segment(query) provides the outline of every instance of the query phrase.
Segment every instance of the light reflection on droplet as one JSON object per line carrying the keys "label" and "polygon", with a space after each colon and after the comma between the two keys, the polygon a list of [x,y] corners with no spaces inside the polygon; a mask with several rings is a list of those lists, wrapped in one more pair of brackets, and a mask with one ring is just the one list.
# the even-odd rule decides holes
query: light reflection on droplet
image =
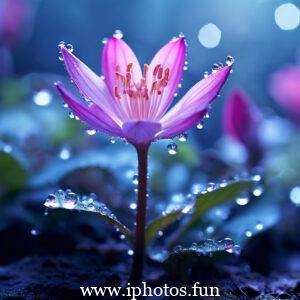
{"label": "light reflection on droplet", "polygon": [[212,48],[217,47],[220,42],[221,38],[221,32],[219,28],[214,24],[212,23],[208,23],[201,28],[198,34],[198,39],[203,46],[207,48]]}

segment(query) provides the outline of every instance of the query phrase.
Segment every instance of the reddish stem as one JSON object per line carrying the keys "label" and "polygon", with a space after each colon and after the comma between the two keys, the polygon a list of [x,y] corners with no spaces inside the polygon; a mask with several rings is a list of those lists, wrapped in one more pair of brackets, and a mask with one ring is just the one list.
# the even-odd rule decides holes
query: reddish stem
{"label": "reddish stem", "polygon": [[138,286],[140,283],[142,277],[143,271],[145,252],[145,230],[146,218],[147,196],[147,177],[148,159],[148,155],[149,145],[137,145],[136,148],[138,160],[138,189],[137,206],[136,229],[134,248],[133,264],[129,281],[132,284]]}

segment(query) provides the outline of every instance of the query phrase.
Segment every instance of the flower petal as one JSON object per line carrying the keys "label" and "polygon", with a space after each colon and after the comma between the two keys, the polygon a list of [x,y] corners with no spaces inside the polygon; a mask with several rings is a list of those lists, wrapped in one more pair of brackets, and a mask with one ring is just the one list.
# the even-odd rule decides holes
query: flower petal
{"label": "flower petal", "polygon": [[91,101],[100,107],[104,111],[117,121],[121,120],[120,119],[120,113],[118,110],[118,106],[114,104],[115,99],[112,98],[108,89],[104,81],[98,76],[82,62],[74,55],[67,50],[64,46],[61,46],[61,50],[60,50],[64,60],[65,66],[72,80],[75,84],[83,96]]}
{"label": "flower petal", "polygon": [[147,83],[150,85],[152,84],[152,76],[154,70],[157,65],[161,65],[164,70],[169,68],[170,72],[168,82],[165,88],[164,88],[162,97],[158,97],[151,99],[152,103],[151,103],[149,115],[154,119],[159,119],[163,115],[170,105],[178,88],[178,84],[179,84],[182,78],[183,69],[186,57],[186,44],[184,38],[178,38],[171,41],[161,48],[156,54],[151,62],[149,66]]}
{"label": "flower petal", "polygon": [[93,104],[89,106],[85,105],[82,103],[66,89],[59,83],[57,83],[56,86],[62,97],[63,97],[64,101],[73,112],[77,116],[83,121],[87,123],[92,127],[99,130],[112,136],[118,136],[123,137],[121,129],[115,121],[102,110],[97,105]]}
{"label": "flower petal", "polygon": [[134,121],[132,122],[128,122],[124,123],[122,127],[123,129],[124,135],[129,142],[133,144],[145,144],[150,142],[153,141],[156,134],[158,132],[161,130],[161,124],[157,122],[141,121]]}
{"label": "flower petal", "polygon": [[206,113],[207,113],[208,109],[204,109],[204,110],[198,112],[192,115],[187,118],[176,119],[176,122],[172,123],[172,126],[170,126],[164,129],[156,135],[156,138],[161,139],[171,138],[177,135],[186,131],[197,124],[199,120],[203,118]]}
{"label": "flower petal", "polygon": [[112,96],[114,96],[114,91],[116,79],[116,67],[119,66],[121,74],[126,74],[126,69],[128,64],[132,63],[132,74],[134,82],[138,82],[141,80],[142,76],[140,65],[134,53],[128,45],[121,39],[115,38],[117,37],[113,37],[108,40],[103,49],[102,56],[102,71],[107,85],[110,91]]}
{"label": "flower petal", "polygon": [[[168,129],[170,127],[175,127],[173,131],[174,136],[182,132],[182,128],[177,124],[181,124],[183,121],[196,116],[198,112],[200,117],[203,116],[203,112],[208,110],[210,105],[212,101],[216,98],[229,75],[232,66],[227,66],[218,71],[203,79],[193,86],[173,108],[168,112],[165,115],[161,120],[163,131]],[[190,124],[190,127],[194,125],[197,121],[193,122],[189,122],[184,124]],[[161,139],[164,135],[162,131],[161,136]],[[188,128],[185,128],[186,131]]]}
{"label": "flower petal", "polygon": [[239,90],[233,90],[229,95],[225,104],[223,115],[223,124],[226,135],[227,134],[236,140],[248,147],[255,147],[259,141],[258,134],[258,127],[262,119],[262,116],[255,105],[249,100],[247,95],[243,92]]}

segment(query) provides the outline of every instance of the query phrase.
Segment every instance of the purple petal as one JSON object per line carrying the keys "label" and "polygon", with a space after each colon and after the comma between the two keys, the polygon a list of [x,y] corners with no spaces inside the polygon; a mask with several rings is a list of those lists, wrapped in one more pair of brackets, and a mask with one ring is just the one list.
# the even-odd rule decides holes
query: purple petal
{"label": "purple petal", "polygon": [[255,105],[251,102],[246,94],[240,90],[233,90],[229,95],[225,104],[223,115],[223,124],[225,133],[241,143],[247,146],[255,147],[258,142],[258,126],[260,125],[262,118],[261,114]]}
{"label": "purple petal", "polygon": [[66,47],[61,47],[61,53],[63,57],[66,68],[72,80],[78,88],[83,96],[97,105],[105,112],[117,121],[120,119],[120,112],[118,111],[118,107],[115,103],[115,99],[112,98],[108,89],[106,85],[102,79],[98,76],[82,62],[65,48]]}
{"label": "purple petal", "polygon": [[[163,131],[167,130],[171,133],[170,127],[175,127],[172,131],[174,134],[174,136],[182,132],[182,127],[177,124],[187,124],[191,127],[195,125],[209,108],[212,101],[216,98],[229,75],[232,66],[228,66],[223,68],[215,73],[200,81],[192,87],[174,107],[168,112],[165,115],[161,120]],[[199,120],[193,120],[193,122],[188,122],[188,118],[194,118],[199,115]],[[189,129],[189,127],[185,126],[185,130]],[[161,136],[165,136],[162,131]]]}
{"label": "purple petal", "polygon": [[133,122],[128,122],[124,123],[122,127],[123,129],[124,135],[129,142],[133,144],[145,144],[149,143],[153,141],[156,134],[161,130],[161,126],[160,123],[156,122],[140,121],[131,121]]}
{"label": "purple petal", "polygon": [[115,121],[102,110],[97,105],[93,104],[89,106],[83,104],[74,96],[59,83],[57,83],[56,86],[62,97],[63,97],[64,101],[73,112],[77,116],[83,121],[90,125],[92,127],[109,135],[114,136],[118,136],[123,137],[121,129]]}
{"label": "purple petal", "polygon": [[105,79],[105,81],[112,95],[114,95],[114,90],[116,83],[116,71],[117,65],[120,69],[120,73],[126,76],[126,71],[128,64],[132,63],[132,74],[133,78],[132,78],[134,82],[138,82],[141,80],[142,76],[140,65],[134,53],[128,45],[121,39],[115,37],[111,37],[105,45],[102,54],[102,69]]}
{"label": "purple petal", "polygon": [[171,127],[166,128],[157,134],[156,138],[161,139],[171,138],[177,135],[186,131],[197,124],[198,123],[200,119],[202,119],[207,112],[207,110],[203,110],[203,111],[198,112],[188,118],[176,119],[176,123],[174,122]]}
{"label": "purple petal", "polygon": [[151,110],[149,114],[153,119],[159,119],[166,111],[170,105],[178,88],[178,84],[179,84],[182,78],[183,69],[186,57],[186,44],[184,38],[179,38],[169,42],[158,51],[151,62],[149,66],[148,77],[148,85],[151,89],[152,79],[152,75],[154,70],[157,65],[161,65],[164,70],[168,68],[170,72],[168,83],[164,89],[162,97],[158,98],[152,99]]}

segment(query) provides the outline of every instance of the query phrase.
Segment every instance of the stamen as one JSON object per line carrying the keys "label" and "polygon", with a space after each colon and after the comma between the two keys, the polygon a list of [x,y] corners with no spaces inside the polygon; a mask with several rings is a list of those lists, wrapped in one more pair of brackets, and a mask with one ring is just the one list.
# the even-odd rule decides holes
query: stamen
{"label": "stamen", "polygon": [[[156,65],[152,72],[153,78],[151,83],[147,82],[147,77],[149,70],[149,65],[145,64],[144,63],[143,76],[139,82],[134,82],[133,79],[133,72],[132,74],[133,63],[128,63],[126,67],[126,71],[122,75],[121,70],[119,65],[117,65],[115,70],[116,80],[114,91],[115,99],[119,100],[125,97],[133,100],[149,100],[151,95],[155,95],[162,96],[164,89],[167,85],[169,78],[170,72],[170,68],[165,68],[160,64]],[[148,89],[150,83],[151,87]]]}

